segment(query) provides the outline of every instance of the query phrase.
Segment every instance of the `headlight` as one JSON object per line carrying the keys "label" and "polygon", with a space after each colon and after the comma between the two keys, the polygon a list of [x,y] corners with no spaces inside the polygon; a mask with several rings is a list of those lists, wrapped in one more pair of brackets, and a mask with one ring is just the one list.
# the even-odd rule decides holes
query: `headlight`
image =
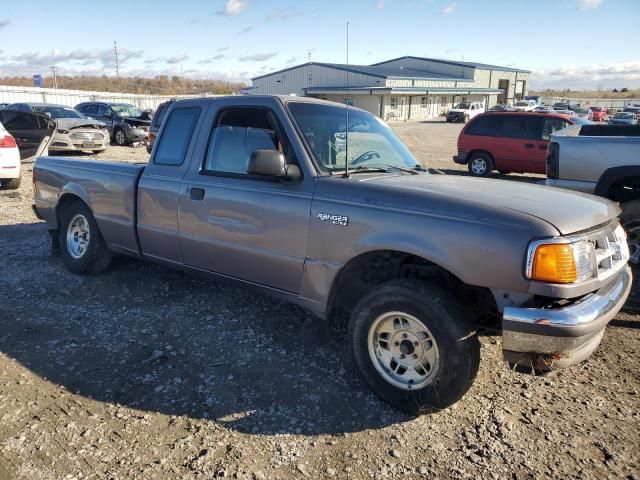
{"label": "headlight", "polygon": [[527,276],[533,280],[554,283],[569,283],[580,282],[592,278],[596,272],[596,258],[593,244],[583,240],[571,243],[537,241],[530,245],[527,261]]}
{"label": "headlight", "polygon": [[57,133],[63,134],[67,134],[69,133],[68,130],[61,129],[57,129]]}

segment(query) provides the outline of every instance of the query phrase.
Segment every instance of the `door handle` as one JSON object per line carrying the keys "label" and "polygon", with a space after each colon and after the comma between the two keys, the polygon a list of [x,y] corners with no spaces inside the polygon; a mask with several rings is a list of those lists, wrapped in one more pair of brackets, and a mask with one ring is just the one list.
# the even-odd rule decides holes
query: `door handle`
{"label": "door handle", "polygon": [[524,147],[530,149],[535,147],[535,145],[531,143],[526,143],[525,142]]}
{"label": "door handle", "polygon": [[205,194],[205,190],[202,188],[190,188],[189,191],[189,195],[192,200],[196,200],[200,201],[204,199]]}

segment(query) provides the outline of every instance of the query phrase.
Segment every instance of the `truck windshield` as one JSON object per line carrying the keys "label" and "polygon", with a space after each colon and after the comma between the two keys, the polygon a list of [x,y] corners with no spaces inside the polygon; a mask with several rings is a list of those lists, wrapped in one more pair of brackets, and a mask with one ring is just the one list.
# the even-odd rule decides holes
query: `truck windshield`
{"label": "truck windshield", "polygon": [[371,114],[351,107],[348,112],[348,134],[346,126],[347,113],[345,107],[303,102],[289,102],[288,108],[304,137],[313,157],[322,168],[331,171],[344,171],[347,158],[350,170],[373,168],[415,168],[419,163],[407,148],[383,121]]}
{"label": "truck windshield", "polygon": [[470,104],[468,103],[460,103],[454,106],[455,109],[467,110],[470,109]]}

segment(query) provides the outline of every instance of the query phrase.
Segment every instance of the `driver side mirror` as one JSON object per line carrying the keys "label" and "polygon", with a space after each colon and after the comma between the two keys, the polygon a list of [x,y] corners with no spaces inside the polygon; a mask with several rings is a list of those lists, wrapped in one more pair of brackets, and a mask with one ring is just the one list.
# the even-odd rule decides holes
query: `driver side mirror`
{"label": "driver side mirror", "polygon": [[247,173],[251,175],[256,175],[268,177],[275,177],[292,181],[299,179],[301,175],[300,169],[295,165],[291,164],[287,165],[284,155],[276,150],[256,150],[251,154],[247,168]]}

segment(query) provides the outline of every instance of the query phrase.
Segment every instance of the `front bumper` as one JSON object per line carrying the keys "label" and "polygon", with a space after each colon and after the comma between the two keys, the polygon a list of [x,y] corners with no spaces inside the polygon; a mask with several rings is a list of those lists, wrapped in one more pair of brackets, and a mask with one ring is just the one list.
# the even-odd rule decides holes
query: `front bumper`
{"label": "front bumper", "polygon": [[[96,150],[103,150],[107,148],[110,143],[110,138],[107,130],[105,130],[96,132],[92,130],[90,131],[73,131],[70,133],[62,133],[56,132],[48,148],[49,151],[73,151]],[[94,134],[96,133],[100,134],[103,138],[93,138],[85,137],[83,135]]]}
{"label": "front bumper", "polygon": [[599,344],[607,325],[615,316],[626,301],[631,287],[632,277],[630,268],[626,266],[606,286],[595,292],[590,293],[568,306],[555,309],[545,309],[514,307],[509,306],[504,308],[503,317],[503,356],[508,362],[524,368],[540,371],[554,370],[576,364],[589,357]]}
{"label": "front bumper", "polygon": [[147,139],[147,132],[143,130],[137,129],[129,129],[125,131],[125,134],[128,141],[133,143],[134,142],[139,142],[146,141]]}

